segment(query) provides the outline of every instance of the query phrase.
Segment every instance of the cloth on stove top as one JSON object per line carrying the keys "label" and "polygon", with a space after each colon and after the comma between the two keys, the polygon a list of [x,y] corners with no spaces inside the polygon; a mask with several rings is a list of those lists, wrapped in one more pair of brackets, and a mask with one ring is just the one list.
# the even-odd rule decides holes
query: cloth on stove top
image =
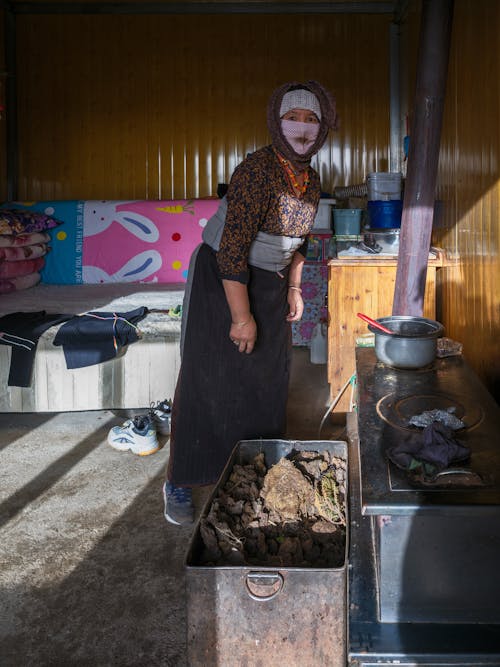
{"label": "cloth on stove top", "polygon": [[456,408],[453,406],[445,410],[437,409],[426,411],[418,415],[414,415],[409,419],[408,424],[412,426],[423,428],[430,425],[434,422],[440,422],[453,430],[460,430],[467,425],[455,415]]}
{"label": "cloth on stove top", "polygon": [[390,461],[413,476],[417,475],[429,480],[435,479],[438,474],[453,464],[464,462],[470,458],[470,449],[455,438],[453,429],[439,421],[435,421],[426,426],[420,433],[414,433],[411,437],[386,451],[387,455]]}

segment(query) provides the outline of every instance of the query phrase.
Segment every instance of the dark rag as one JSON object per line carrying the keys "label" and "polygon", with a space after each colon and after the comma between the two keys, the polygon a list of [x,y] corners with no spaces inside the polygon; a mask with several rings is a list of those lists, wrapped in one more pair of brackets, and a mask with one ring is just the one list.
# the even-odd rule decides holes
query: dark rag
{"label": "dark rag", "polygon": [[60,327],[53,342],[54,345],[63,347],[67,368],[71,369],[84,367],[101,363],[114,358],[119,349],[138,340],[139,336],[136,324],[146,316],[148,312],[147,307],[142,307],[126,312],[103,312],[93,311],[80,316],[75,316]]}
{"label": "dark rag", "polygon": [[43,311],[35,312],[19,312],[11,313],[0,318],[0,344],[11,345],[12,349],[8,381],[8,386],[29,387],[31,383],[32,370],[39,338],[49,328],[73,318],[74,314],[51,314]]}
{"label": "dark rag", "polygon": [[396,466],[409,472],[424,472],[425,477],[432,478],[452,464],[466,461],[470,456],[470,449],[458,441],[454,436],[454,431],[441,422],[434,421],[422,430],[421,434],[414,434],[411,438],[388,450],[386,455]]}

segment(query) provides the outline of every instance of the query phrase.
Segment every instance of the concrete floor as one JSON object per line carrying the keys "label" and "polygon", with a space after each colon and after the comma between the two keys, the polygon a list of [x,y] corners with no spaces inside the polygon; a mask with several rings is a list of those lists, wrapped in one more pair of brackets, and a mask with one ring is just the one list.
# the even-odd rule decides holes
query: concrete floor
{"label": "concrete floor", "polygon": [[[168,456],[168,439],[159,453],[145,458],[115,451],[105,443],[110,426],[121,423],[124,417],[105,410],[79,413],[0,414],[0,663],[2,667],[53,666],[186,666],[186,601],[184,593],[184,561],[192,529],[174,527],[164,521],[161,489]],[[326,420],[319,439],[317,430],[327,409],[329,397],[325,366],[311,365],[307,348],[295,348],[290,394],[288,438],[300,440],[345,440],[343,415]],[[211,489],[206,487],[195,494],[195,503],[199,512]]]}

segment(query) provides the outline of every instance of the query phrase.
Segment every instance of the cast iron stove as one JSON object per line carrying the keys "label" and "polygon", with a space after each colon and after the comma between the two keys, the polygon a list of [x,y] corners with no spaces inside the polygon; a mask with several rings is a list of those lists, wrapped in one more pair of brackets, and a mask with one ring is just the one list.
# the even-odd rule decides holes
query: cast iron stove
{"label": "cast iron stove", "polygon": [[[351,665],[393,664],[396,659],[402,664],[435,665],[500,665],[500,408],[461,357],[440,358],[430,367],[416,371],[393,369],[377,361],[373,348],[358,348],[356,352],[358,392],[357,420],[349,458],[351,486],[351,539],[349,592],[350,608],[349,631]],[[470,460],[459,466],[452,466],[431,486],[421,486],[387,459],[386,451],[405,440],[421,436],[421,431],[408,424],[410,417],[428,410],[450,408],[467,426],[456,435],[471,451]]]}

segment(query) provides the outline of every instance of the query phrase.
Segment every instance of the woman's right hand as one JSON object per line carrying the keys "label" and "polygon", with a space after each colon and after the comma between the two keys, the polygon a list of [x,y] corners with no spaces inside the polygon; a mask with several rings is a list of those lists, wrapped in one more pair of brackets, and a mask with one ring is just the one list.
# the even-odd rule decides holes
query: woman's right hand
{"label": "woman's right hand", "polygon": [[257,328],[256,323],[251,313],[248,321],[238,322],[232,322],[229,334],[229,336],[234,345],[238,347],[239,352],[243,352],[250,354],[254,348],[257,336]]}

